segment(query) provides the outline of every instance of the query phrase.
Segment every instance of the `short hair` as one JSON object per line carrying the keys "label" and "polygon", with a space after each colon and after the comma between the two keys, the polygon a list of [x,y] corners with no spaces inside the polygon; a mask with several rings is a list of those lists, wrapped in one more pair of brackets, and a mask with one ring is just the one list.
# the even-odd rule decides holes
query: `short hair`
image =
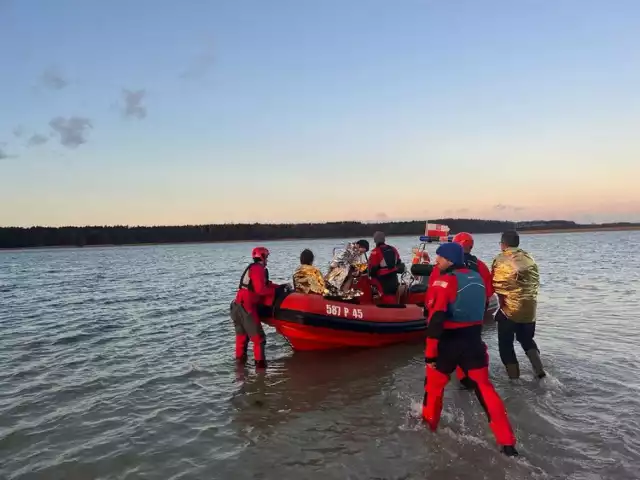
{"label": "short hair", "polygon": [[314,255],[312,251],[308,249],[305,249],[301,252],[300,257],[300,263],[304,265],[312,265],[312,264],[314,260]]}
{"label": "short hair", "polygon": [[358,240],[356,243],[358,246],[363,248],[367,251],[369,251],[370,246],[368,241],[364,239],[360,239],[362,240]]}
{"label": "short hair", "polygon": [[520,241],[519,234],[514,230],[509,230],[511,231],[506,231],[502,233],[501,239],[501,243],[505,244],[506,246],[515,248],[519,246]]}

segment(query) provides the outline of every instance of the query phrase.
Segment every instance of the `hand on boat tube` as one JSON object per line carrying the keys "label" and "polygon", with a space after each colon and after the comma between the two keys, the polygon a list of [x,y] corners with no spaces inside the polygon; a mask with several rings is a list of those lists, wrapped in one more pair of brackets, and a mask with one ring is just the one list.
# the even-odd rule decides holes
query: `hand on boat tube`
{"label": "hand on boat tube", "polygon": [[286,283],[288,284],[283,284],[275,286],[275,292],[276,296],[278,296],[289,293],[293,291],[293,287],[290,284]]}

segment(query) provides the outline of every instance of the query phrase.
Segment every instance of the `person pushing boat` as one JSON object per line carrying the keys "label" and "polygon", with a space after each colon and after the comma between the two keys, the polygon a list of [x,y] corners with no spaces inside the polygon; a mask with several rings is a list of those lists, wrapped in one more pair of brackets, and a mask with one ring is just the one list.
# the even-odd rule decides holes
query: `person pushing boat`
{"label": "person pushing boat", "polygon": [[266,368],[265,352],[266,338],[258,313],[258,307],[264,298],[275,294],[276,286],[269,279],[268,269],[266,268],[269,251],[266,247],[257,247],[252,250],[253,262],[245,268],[241,277],[235,299],[230,304],[230,315],[233,321],[236,335],[235,340],[235,358],[238,363],[245,363],[247,359],[247,352],[249,340],[253,343],[254,360],[256,368]]}

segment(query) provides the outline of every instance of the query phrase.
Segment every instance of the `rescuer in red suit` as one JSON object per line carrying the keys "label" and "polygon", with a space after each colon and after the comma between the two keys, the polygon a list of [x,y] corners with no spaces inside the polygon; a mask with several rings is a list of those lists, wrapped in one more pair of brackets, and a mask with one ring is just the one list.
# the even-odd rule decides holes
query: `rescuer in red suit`
{"label": "rescuer in red suit", "polygon": [[437,429],[442,409],[444,390],[451,374],[459,366],[465,371],[473,382],[475,392],[489,419],[489,425],[503,453],[509,456],[519,455],[515,447],[516,440],[502,400],[489,380],[487,348],[481,337],[486,298],[486,291],[482,279],[478,273],[465,266],[463,248],[458,243],[445,243],[436,250],[436,266],[440,271],[440,275],[428,288],[425,307],[427,319],[427,336],[425,354],[426,369],[425,390],[422,413],[425,420],[433,431]]}
{"label": "rescuer in red suit", "polygon": [[374,233],[374,241],[376,246],[371,252],[368,262],[368,271],[373,285],[375,285],[381,294],[381,303],[386,304],[393,304],[397,303],[397,293],[399,286],[399,282],[398,275],[401,271],[402,264],[399,253],[396,248],[385,243],[385,233],[378,231]]}
{"label": "rescuer in red suit", "polygon": [[269,250],[264,247],[255,247],[252,252],[253,263],[246,267],[241,277],[236,296],[230,307],[230,314],[234,324],[236,336],[235,356],[237,362],[244,363],[247,359],[247,351],[249,340],[253,342],[254,357],[256,368],[266,368],[265,351],[266,337],[258,315],[258,306],[264,298],[274,294],[276,286],[270,281],[268,271],[266,267]]}
{"label": "rescuer in red suit", "polygon": [[[465,264],[468,268],[479,273],[484,283],[486,291],[486,300],[485,311],[487,310],[490,298],[493,296],[494,292],[492,278],[490,270],[484,262],[471,253],[474,243],[472,235],[466,232],[460,232],[453,237],[452,241],[459,244],[463,247]],[[462,368],[456,367],[456,376],[462,386],[469,390],[474,388],[472,380],[466,375]],[[487,355],[487,363],[488,361],[488,353]]]}

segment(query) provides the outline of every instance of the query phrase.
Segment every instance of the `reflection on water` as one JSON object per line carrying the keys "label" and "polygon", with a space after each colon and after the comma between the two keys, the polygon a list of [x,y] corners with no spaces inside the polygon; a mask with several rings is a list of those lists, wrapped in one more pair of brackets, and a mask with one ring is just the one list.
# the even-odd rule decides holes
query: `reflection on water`
{"label": "reflection on water", "polygon": [[[524,377],[509,383],[498,360],[495,326],[484,330],[491,356],[491,372],[515,426],[522,458],[508,460],[499,454],[477,398],[453,383],[447,388],[441,430],[430,433],[419,419],[424,364],[421,345],[403,345],[373,350],[295,353],[273,329],[267,328],[270,365],[265,374],[233,363],[233,330],[227,315],[229,303],[252,244],[232,244],[42,250],[0,253],[0,479],[233,478],[476,479],[517,478],[635,479],[640,461],[640,385],[636,341],[639,332],[638,310],[640,234],[633,232],[522,236],[523,245],[539,262],[542,282],[537,336],[549,377],[536,382],[523,353],[517,349]],[[338,241],[269,242],[271,275],[275,281],[289,279],[302,248],[311,247],[323,271]],[[498,235],[477,236],[474,253],[489,263],[495,252]],[[408,261],[415,238],[390,239]]]}

